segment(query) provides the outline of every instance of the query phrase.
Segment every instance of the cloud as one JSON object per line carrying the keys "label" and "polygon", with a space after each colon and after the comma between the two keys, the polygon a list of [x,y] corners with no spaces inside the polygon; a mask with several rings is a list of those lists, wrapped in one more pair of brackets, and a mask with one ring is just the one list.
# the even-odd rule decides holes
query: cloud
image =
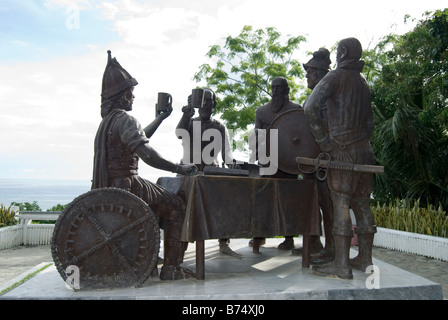
{"label": "cloud", "polygon": [[[103,71],[101,67],[97,69],[90,64],[94,54],[87,57],[79,57],[75,60],[69,57],[63,59],[6,66],[0,66],[0,73],[8,78],[8,86],[2,85],[0,89],[3,93],[0,98],[0,122],[2,126],[0,133],[0,148],[3,152],[3,162],[8,161],[4,168],[24,166],[29,167],[29,162],[46,167],[47,177],[53,178],[64,177],[58,167],[66,167],[71,162],[79,162],[83,152],[90,159],[80,160],[85,163],[85,173],[76,172],[75,176],[89,179],[88,169],[91,165],[92,152],[90,151],[99,116],[98,108],[100,84],[98,84],[98,75]],[[22,171],[18,170],[14,171],[8,170],[15,175],[20,175]],[[66,171],[66,176],[72,176],[73,172]],[[34,176],[30,172],[26,176]]]}
{"label": "cloud", "polygon": [[58,7],[69,8],[75,8],[75,7],[81,10],[91,9],[92,8],[95,1],[91,0],[45,0],[43,4],[44,4],[45,7],[50,8]]}
{"label": "cloud", "polygon": [[[393,25],[402,26],[404,14],[409,13],[417,17],[426,9],[443,8],[440,0],[428,3],[377,1],[350,1],[342,3],[333,1],[309,2],[278,0],[274,2],[265,0],[197,1],[171,0],[139,1],[135,0],[93,1],[45,0],[43,7],[28,1],[17,2],[22,6],[29,6],[24,19],[18,19],[25,25],[19,26],[9,35],[0,35],[15,45],[6,47],[3,54],[12,63],[0,63],[0,144],[2,173],[1,177],[37,177],[90,179],[92,170],[93,141],[99,122],[101,81],[107,59],[108,48],[117,59],[140,83],[135,90],[136,101],[132,113],[144,127],[154,119],[154,109],[158,91],[172,93],[174,110],[171,116],[162,123],[150,142],[161,155],[176,163],[182,156],[182,145],[173,132],[181,116],[181,107],[187,103],[187,97],[197,84],[191,79],[201,64],[208,62],[205,55],[211,45],[223,43],[227,35],[237,36],[245,24],[257,28],[275,27],[284,35],[306,35],[308,40],[298,51],[299,59],[308,59],[306,51],[313,51],[322,46],[329,48],[345,36],[357,36],[366,48],[372,40],[388,33]],[[79,30],[70,30],[65,27],[65,7],[74,6],[80,9]],[[140,164],[141,175],[154,181],[157,177],[169,174]],[[26,37],[31,27],[46,31],[33,38]],[[40,55],[37,60],[32,49],[40,48],[51,55]],[[38,25],[46,15],[57,19]],[[37,15],[28,26],[27,21],[33,14]],[[8,21],[15,21],[15,17],[6,17]]]}
{"label": "cloud", "polygon": [[122,38],[128,43],[132,45],[137,45],[145,47],[169,46],[172,41],[172,43],[181,42],[192,37],[195,34],[199,24],[198,14],[192,11],[179,8],[160,9],[152,10],[146,15],[142,17],[120,21],[116,25],[118,31]]}

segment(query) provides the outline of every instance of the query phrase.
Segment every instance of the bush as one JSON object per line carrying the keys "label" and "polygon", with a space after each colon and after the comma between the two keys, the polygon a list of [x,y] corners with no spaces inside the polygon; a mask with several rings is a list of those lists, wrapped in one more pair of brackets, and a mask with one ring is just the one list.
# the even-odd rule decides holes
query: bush
{"label": "bush", "polygon": [[[11,206],[15,206],[19,207],[19,211],[24,212],[22,211],[39,212],[43,212],[43,211],[38,204],[37,201],[33,201],[32,203],[28,202],[13,202],[12,201]],[[46,210],[46,212],[55,212],[60,211],[62,212],[67,205],[68,207],[68,204],[64,205],[60,204],[57,204],[51,208]],[[56,221],[48,220],[33,220],[32,223],[35,224],[54,224],[55,222]]]}
{"label": "bush", "polygon": [[397,230],[448,238],[448,217],[445,211],[443,211],[440,204],[437,209],[434,205],[429,205],[425,208],[420,207],[420,201],[398,200],[394,202],[390,202],[389,205],[380,205],[378,202],[376,206],[371,207],[375,220],[377,226]]}
{"label": "bush", "polygon": [[63,204],[58,204],[56,205],[51,208],[46,210],[48,212],[58,212],[58,211],[62,212],[68,205],[69,204],[61,205]]}
{"label": "bush", "polygon": [[[46,212],[62,212],[68,205],[69,204],[64,205],[60,204],[57,204],[51,208],[46,210]],[[33,223],[46,224],[53,224],[57,221],[53,221],[41,220],[39,221],[33,221]]]}
{"label": "bush", "polygon": [[28,202],[23,202],[25,203],[19,202],[12,202],[11,205],[20,207],[19,208],[19,211],[38,211],[36,212],[42,211],[41,209],[37,203],[37,201],[33,201],[32,203]]}
{"label": "bush", "polygon": [[16,212],[15,211],[11,209],[11,205],[8,207],[7,207],[2,204],[0,204],[0,228],[2,227],[11,226],[17,224],[17,221],[15,217],[16,216]]}

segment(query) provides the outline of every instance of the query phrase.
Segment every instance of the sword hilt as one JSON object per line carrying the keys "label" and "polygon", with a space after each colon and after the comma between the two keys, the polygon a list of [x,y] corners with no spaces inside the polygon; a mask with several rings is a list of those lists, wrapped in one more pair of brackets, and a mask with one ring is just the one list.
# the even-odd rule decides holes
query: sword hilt
{"label": "sword hilt", "polygon": [[[315,173],[318,180],[322,181],[326,179],[327,177],[327,170],[331,161],[331,156],[327,153],[320,153],[318,157],[315,159],[301,157],[297,157],[296,160],[300,172],[307,174]],[[310,170],[306,170],[302,168],[301,168],[300,164],[312,166],[313,168]]]}

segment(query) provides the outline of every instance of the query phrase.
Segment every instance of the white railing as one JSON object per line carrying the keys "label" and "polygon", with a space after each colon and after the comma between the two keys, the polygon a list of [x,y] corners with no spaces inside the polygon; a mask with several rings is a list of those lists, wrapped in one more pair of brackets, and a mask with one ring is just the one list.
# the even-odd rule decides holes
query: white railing
{"label": "white railing", "polygon": [[[378,227],[378,231],[375,235],[373,245],[379,247],[425,256],[445,261],[448,261],[448,238],[435,237],[431,236],[382,228]],[[31,224],[31,220],[38,220],[43,221],[47,220],[56,221],[61,212],[20,212],[18,215],[19,221],[18,225],[8,227],[0,228],[0,250],[10,248],[24,244],[27,245],[44,245],[51,244],[52,235],[54,228],[54,224]]]}
{"label": "white railing", "polygon": [[8,227],[0,228],[0,250],[11,248],[24,244],[25,245],[45,245],[50,244],[54,228],[54,224],[32,224],[31,221],[56,221],[61,212],[20,212],[18,215],[19,223],[16,225]]}
{"label": "white railing", "polygon": [[12,226],[0,228],[0,250],[11,248],[23,244],[23,226],[19,225],[16,225]]}
{"label": "white railing", "polygon": [[381,247],[393,250],[425,256],[444,261],[448,261],[448,238],[438,237],[414,233],[377,227],[378,231],[374,237],[374,246]]}

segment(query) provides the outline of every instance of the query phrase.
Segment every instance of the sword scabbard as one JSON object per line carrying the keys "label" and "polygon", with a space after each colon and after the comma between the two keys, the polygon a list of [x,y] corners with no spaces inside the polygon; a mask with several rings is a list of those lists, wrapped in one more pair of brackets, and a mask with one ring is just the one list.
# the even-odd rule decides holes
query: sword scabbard
{"label": "sword scabbard", "polygon": [[322,157],[322,153],[318,158],[314,159],[312,158],[300,157],[296,157],[296,161],[300,168],[300,165],[305,165],[322,168],[331,169],[360,172],[369,173],[373,173],[384,174],[384,166],[368,165],[356,164],[345,162],[327,160]]}

